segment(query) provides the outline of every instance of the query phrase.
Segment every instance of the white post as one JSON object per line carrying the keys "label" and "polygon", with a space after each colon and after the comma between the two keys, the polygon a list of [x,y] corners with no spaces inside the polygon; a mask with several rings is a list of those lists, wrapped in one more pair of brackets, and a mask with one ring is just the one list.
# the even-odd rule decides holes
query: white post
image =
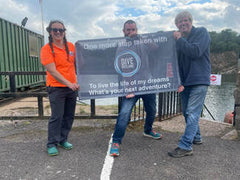
{"label": "white post", "polygon": [[39,0],[39,2],[41,7],[41,11],[42,25],[42,34],[44,37],[44,27],[43,14],[43,5],[42,0]]}

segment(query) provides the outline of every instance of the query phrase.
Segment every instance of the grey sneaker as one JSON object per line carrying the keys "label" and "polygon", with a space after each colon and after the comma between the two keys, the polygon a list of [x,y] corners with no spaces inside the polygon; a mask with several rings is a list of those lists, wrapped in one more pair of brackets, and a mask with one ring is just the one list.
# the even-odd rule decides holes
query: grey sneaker
{"label": "grey sneaker", "polygon": [[168,152],[168,155],[175,158],[181,158],[179,157],[189,156],[193,155],[193,151],[191,150],[185,150],[178,147],[177,148],[172,151],[173,152]]}
{"label": "grey sneaker", "polygon": [[194,139],[193,144],[197,145],[201,145],[202,144],[202,140],[195,140]]}

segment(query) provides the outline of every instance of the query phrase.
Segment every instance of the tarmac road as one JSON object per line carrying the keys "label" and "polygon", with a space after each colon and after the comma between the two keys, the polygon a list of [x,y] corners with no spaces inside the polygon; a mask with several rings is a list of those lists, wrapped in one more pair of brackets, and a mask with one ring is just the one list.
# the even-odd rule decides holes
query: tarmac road
{"label": "tarmac road", "polygon": [[[59,155],[54,157],[48,157],[46,149],[47,125],[46,121],[19,122],[16,128],[12,124],[2,125],[0,127],[0,180],[70,180],[74,179],[85,180],[97,180],[101,179],[122,180],[173,180],[177,179],[212,180],[240,180],[240,155],[239,157],[240,141],[235,141],[224,140],[217,136],[205,136],[203,145],[193,145],[194,155],[189,157],[179,158],[172,158],[167,155],[168,151],[174,149],[181,134],[176,132],[162,131],[164,135],[163,139],[159,140],[150,139],[143,136],[141,128],[131,128],[126,134],[120,147],[120,156],[116,158],[112,158],[107,155],[109,141],[113,132],[113,126],[106,128],[99,127],[75,126],[72,130],[69,137],[69,142],[73,143],[74,148],[69,151],[59,148]],[[106,173],[110,176],[103,176],[104,167],[108,167]],[[156,129],[160,130],[160,127]]]}

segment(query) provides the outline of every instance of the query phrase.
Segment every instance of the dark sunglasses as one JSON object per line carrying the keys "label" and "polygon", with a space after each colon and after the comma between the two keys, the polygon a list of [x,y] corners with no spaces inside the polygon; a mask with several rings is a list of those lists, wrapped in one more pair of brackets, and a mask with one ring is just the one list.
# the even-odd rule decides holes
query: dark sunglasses
{"label": "dark sunglasses", "polygon": [[56,33],[57,32],[59,31],[61,33],[65,32],[66,29],[63,29],[59,28],[61,29],[55,28],[51,28],[52,31]]}
{"label": "dark sunglasses", "polygon": [[125,30],[130,31],[135,31],[136,29],[135,28],[129,29],[131,28]]}

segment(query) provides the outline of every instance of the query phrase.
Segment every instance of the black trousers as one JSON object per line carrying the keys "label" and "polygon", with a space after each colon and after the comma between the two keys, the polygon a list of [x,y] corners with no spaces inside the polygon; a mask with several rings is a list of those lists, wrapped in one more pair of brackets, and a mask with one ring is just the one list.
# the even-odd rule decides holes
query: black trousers
{"label": "black trousers", "polygon": [[47,87],[51,109],[51,116],[48,123],[48,138],[47,147],[51,147],[55,146],[60,143],[63,143],[67,141],[68,135],[72,127],[73,122],[74,118],[76,103],[77,92],[73,91],[67,87]]}

